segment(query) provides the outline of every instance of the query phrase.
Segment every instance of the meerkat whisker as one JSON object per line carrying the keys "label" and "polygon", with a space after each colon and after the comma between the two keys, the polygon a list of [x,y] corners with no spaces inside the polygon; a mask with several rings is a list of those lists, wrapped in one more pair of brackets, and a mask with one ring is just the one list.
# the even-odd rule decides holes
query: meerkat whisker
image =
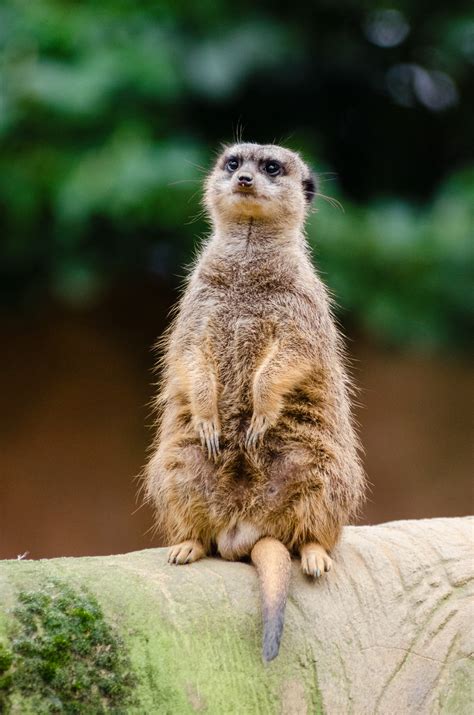
{"label": "meerkat whisker", "polygon": [[345,212],[343,205],[336,199],[332,197],[330,197],[319,192],[316,192],[316,196],[320,197],[328,203],[334,208],[336,208],[342,211],[342,213],[346,213]]}
{"label": "meerkat whisker", "polygon": [[198,179],[181,179],[183,180],[179,180],[171,182],[166,185],[170,186],[174,186],[186,183],[198,183],[200,184],[202,182]]}
{"label": "meerkat whisker", "polygon": [[191,161],[186,159],[186,163],[188,164],[199,171],[205,174],[209,173],[208,172],[208,168],[203,167],[200,165]]}

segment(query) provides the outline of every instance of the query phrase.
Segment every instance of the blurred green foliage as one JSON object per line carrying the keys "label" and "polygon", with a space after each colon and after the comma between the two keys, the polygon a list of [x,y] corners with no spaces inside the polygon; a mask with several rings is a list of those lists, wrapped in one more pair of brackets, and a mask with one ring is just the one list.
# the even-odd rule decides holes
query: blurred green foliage
{"label": "blurred green foliage", "polygon": [[336,304],[350,311],[350,320],[384,342],[409,345],[426,350],[452,346],[466,349],[471,345],[474,310],[474,200],[474,168],[457,175],[446,181],[430,205],[424,209],[396,199],[373,202],[366,206],[357,206],[343,201],[345,213],[318,202],[319,210],[310,222],[309,237],[319,266],[335,297]]}
{"label": "blurred green foliage", "polygon": [[0,91],[0,219],[1,301],[30,307],[46,296],[77,304],[95,300],[111,280],[150,271],[164,280],[174,280],[182,262],[189,257],[195,236],[206,230],[199,206],[200,180],[220,141],[232,139],[242,123],[246,140],[278,141],[300,149],[316,167],[336,169],[339,189],[324,182],[323,193],[336,194],[345,206],[344,214],[318,201],[318,212],[308,230],[319,263],[342,308],[343,318],[386,340],[429,347],[467,345],[472,317],[472,241],[474,180],[472,166],[474,15],[471,3],[412,2],[358,3],[354,0],[284,3],[279,1],[254,3],[160,1],[135,3],[128,1],[4,0],[0,7],[1,86]]}

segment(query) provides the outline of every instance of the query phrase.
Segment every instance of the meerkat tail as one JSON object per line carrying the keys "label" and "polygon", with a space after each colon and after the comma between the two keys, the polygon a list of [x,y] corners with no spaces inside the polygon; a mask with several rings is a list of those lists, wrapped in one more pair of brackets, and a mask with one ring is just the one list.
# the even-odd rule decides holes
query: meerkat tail
{"label": "meerkat tail", "polygon": [[257,570],[260,584],[263,622],[263,643],[262,654],[265,662],[271,661],[278,655],[283,628],[285,611],[291,570],[291,560],[289,552],[283,544],[274,538],[266,537],[259,540],[254,546],[251,552],[251,559]]}

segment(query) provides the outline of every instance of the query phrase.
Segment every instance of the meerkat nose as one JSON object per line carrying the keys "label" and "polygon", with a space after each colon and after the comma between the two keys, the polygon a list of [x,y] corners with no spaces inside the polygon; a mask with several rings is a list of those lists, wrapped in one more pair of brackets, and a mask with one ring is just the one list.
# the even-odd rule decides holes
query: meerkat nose
{"label": "meerkat nose", "polygon": [[251,175],[247,174],[241,174],[236,178],[238,178],[238,182],[240,186],[244,187],[248,187],[252,186],[253,182],[253,178]]}

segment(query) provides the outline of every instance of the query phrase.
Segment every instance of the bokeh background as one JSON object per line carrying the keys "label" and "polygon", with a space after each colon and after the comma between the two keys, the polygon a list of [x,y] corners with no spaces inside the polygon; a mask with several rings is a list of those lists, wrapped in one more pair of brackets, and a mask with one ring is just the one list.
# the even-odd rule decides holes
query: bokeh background
{"label": "bokeh background", "polygon": [[321,193],[343,205],[319,196],[307,230],[317,265],[337,298],[339,320],[347,334],[354,378],[360,389],[357,411],[371,491],[363,522],[463,514],[472,510],[472,365],[474,177],[474,9],[471,2],[318,0],[214,2],[96,0],[3,0],[0,6],[0,206],[1,307],[0,556],[8,558],[111,553],[159,544],[149,532],[153,516],[137,499],[137,481],[151,437],[152,344],[165,327],[187,263],[207,226],[200,209],[201,181],[220,144],[241,134],[245,140],[282,143],[299,150],[321,175]]}

